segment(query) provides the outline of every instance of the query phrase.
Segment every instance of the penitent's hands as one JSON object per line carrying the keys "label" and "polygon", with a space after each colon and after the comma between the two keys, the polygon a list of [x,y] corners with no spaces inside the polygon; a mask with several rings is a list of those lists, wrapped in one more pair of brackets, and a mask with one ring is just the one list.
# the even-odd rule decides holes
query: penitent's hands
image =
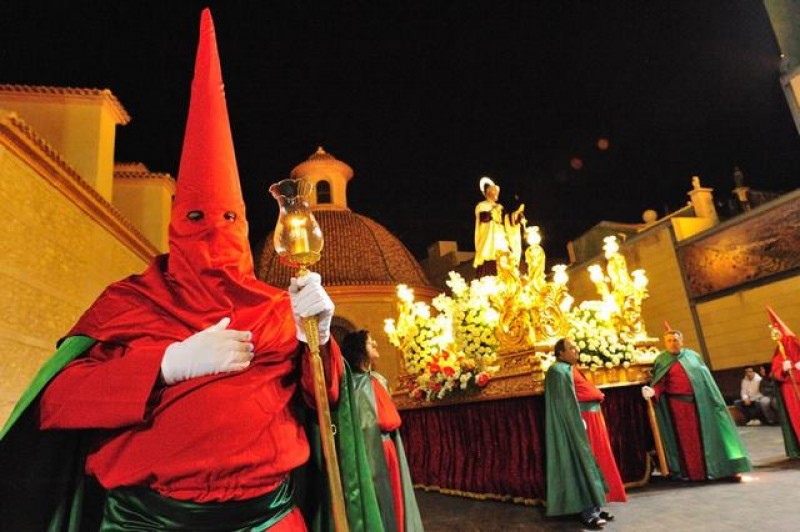
{"label": "penitent's hands", "polygon": [[254,355],[254,346],[250,341],[252,337],[251,332],[227,329],[231,319],[226,317],[216,324],[190,336],[181,342],[176,342],[167,347],[161,365],[162,376],[167,384],[172,384],[189,379],[202,376],[243,370],[248,367]]}
{"label": "penitent's hands", "polygon": [[330,327],[335,307],[332,301],[321,284],[321,276],[317,273],[311,272],[303,276],[290,279],[289,292],[296,325],[297,337],[301,342],[307,342],[301,319],[306,317],[317,316],[318,320],[319,341],[320,345],[326,344],[330,338]]}

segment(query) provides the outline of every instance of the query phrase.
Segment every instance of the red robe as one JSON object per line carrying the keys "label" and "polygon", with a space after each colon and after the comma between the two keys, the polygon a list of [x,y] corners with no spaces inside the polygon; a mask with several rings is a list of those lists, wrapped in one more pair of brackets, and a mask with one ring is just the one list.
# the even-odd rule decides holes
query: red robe
{"label": "red robe", "polygon": [[[796,440],[800,440],[800,400],[798,396],[800,392],[800,372],[794,366],[800,359],[800,340],[793,336],[784,336],[783,343],[786,359],[780,349],[776,349],[771,364],[771,374],[779,384],[781,396],[792,429]],[[794,378],[794,382],[789,373],[783,371],[783,360],[788,360],[792,363],[791,374]]]}
{"label": "red robe", "polygon": [[[608,489],[606,498],[607,502],[625,502],[627,499],[625,490],[611,446],[605,421],[602,412],[587,412],[581,411],[581,415],[586,424],[587,434],[592,450],[605,479]],[[604,394],[589,381],[585,377],[575,365],[572,371],[577,401],[582,402],[603,402]]]}
{"label": "red robe", "polygon": [[[382,438],[383,448],[385,456],[393,498],[395,515],[397,522],[398,532],[404,532],[404,504],[399,461],[394,442],[388,438]],[[387,390],[373,375],[371,381],[375,397],[378,424],[382,435],[399,429],[401,423],[401,418]]]}
{"label": "red robe", "polygon": [[[673,397],[668,397],[675,433],[677,437],[680,457],[683,465],[682,469],[688,473],[689,480],[701,481],[706,479],[704,455],[700,430],[700,426],[695,403],[683,401]],[[656,394],[655,399],[658,400],[662,394],[693,396],[694,394],[688,374],[680,363],[674,363],[670,368],[667,374],[653,386]]]}
{"label": "red robe", "polygon": [[[196,502],[242,500],[269,493],[294,469],[308,460],[309,448],[303,429],[289,409],[298,381],[295,375],[300,372],[302,389],[313,398],[313,383],[307,357],[295,337],[295,327],[287,296],[273,288],[275,311],[252,331],[256,357],[244,372],[199,377],[165,387],[157,384],[162,355],[168,344],[197,332],[163,315],[164,330],[159,337],[133,335],[119,345],[95,319],[91,310],[76,327],[73,334],[86,334],[101,340],[86,356],[68,365],[42,395],[40,424],[44,429],[69,428],[106,429],[87,458],[86,470],[107,489],[123,486],[145,486],[171,498]],[[331,357],[325,357],[330,401],[338,400],[338,383],[343,371],[339,349],[331,342]],[[208,325],[218,321],[219,315],[210,315]],[[236,310],[231,328],[237,328]]]}

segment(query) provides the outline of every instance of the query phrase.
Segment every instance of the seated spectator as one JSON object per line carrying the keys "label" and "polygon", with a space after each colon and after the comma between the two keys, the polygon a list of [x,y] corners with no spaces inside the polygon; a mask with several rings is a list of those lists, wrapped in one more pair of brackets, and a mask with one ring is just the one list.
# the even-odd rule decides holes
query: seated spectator
{"label": "seated spectator", "polygon": [[771,424],[775,422],[775,415],[770,405],[770,397],[763,395],[760,389],[760,385],[762,377],[756,373],[753,367],[746,367],[744,371],[744,378],[742,379],[740,391],[740,398],[733,403],[742,413],[746,421],[746,425],[753,426],[761,424],[761,417],[766,423]]}

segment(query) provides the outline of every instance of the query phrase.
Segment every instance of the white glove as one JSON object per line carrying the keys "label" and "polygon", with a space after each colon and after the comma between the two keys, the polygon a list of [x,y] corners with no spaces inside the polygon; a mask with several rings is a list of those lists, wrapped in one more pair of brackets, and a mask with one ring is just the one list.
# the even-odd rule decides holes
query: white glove
{"label": "white glove", "polygon": [[319,341],[320,345],[326,344],[330,338],[330,326],[334,311],[334,304],[321,284],[321,276],[317,273],[311,272],[299,278],[290,278],[289,292],[296,325],[297,337],[301,342],[307,342],[301,319],[305,317],[317,316],[318,320]]}
{"label": "white glove", "polygon": [[643,386],[641,391],[642,395],[645,400],[649,400],[655,396],[655,391],[652,387],[648,386]]}
{"label": "white glove", "polygon": [[243,370],[249,366],[253,356],[254,345],[250,342],[252,335],[249,331],[226,330],[231,320],[227,317],[204,330],[194,334],[183,341],[170,344],[165,351],[161,364],[161,372],[166,384],[172,384],[189,379],[202,376]]}
{"label": "white glove", "polygon": [[790,360],[784,360],[782,368],[784,372],[789,372],[791,369],[792,365]]}

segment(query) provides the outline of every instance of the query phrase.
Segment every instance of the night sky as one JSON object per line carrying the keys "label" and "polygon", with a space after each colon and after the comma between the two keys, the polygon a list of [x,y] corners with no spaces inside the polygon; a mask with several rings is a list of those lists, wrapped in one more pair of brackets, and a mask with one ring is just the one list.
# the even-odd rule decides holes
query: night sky
{"label": "night sky", "polygon": [[[320,145],[356,170],[348,194],[351,208],[385,225],[420,258],[435,240],[458,240],[461,249],[472,250],[473,206],[482,199],[477,180],[487,174],[501,185],[501,201],[509,211],[524,201],[529,223],[541,225],[550,258],[566,255],[565,243],[601,220],[637,222],[648,207],[662,214],[685,204],[694,173],[724,197],[733,188],[732,171],[739,164],[751,188],[786,192],[797,187],[800,170],[800,141],[779,84],[779,50],[761,0],[639,2],[615,1],[359,1],[327,3],[303,1],[224,2],[166,1],[43,2],[15,0],[0,6],[0,83],[110,88],[134,119],[117,132],[117,161],[143,161],[151,170],[177,174],[202,6],[210,6],[215,21],[236,152],[248,209],[252,243],[257,247],[274,224],[277,210],[267,191],[268,185],[283,178]],[[608,139],[608,150],[597,149],[598,139]]]}

